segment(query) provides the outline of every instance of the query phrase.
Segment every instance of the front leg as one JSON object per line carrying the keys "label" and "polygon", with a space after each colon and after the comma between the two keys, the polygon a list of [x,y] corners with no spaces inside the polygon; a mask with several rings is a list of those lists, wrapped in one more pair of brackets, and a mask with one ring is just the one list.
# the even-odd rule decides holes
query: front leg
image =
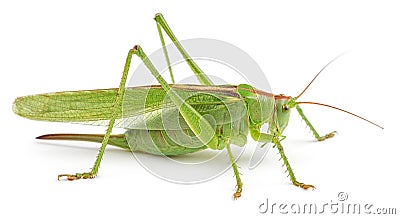
{"label": "front leg", "polygon": [[296,105],[296,109],[301,117],[305,122],[310,129],[317,140],[320,141],[326,140],[326,139],[334,137],[337,132],[335,131],[329,133],[323,136],[320,136],[318,133],[307,118],[304,114],[302,110],[299,106],[300,105]]}

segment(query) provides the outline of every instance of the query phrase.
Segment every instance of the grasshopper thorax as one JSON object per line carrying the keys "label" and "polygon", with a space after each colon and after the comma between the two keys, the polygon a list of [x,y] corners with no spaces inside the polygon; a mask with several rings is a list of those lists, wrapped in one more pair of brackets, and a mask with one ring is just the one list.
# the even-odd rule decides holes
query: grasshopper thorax
{"label": "grasshopper thorax", "polygon": [[295,98],[281,94],[279,95],[275,95],[262,91],[254,89],[251,85],[242,84],[238,86],[238,92],[243,99],[246,103],[249,119],[251,124],[254,128],[259,129],[263,124],[268,123],[270,127],[275,127],[277,130],[274,131],[282,132],[286,127],[288,123],[290,114],[290,109],[296,105]]}

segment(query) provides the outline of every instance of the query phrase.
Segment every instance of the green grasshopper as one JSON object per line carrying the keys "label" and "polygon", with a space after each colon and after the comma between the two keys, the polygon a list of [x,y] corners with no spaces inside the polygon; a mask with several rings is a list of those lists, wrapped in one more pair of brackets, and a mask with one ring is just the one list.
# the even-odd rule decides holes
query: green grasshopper
{"label": "green grasshopper", "polygon": [[[105,135],[81,134],[54,134],[39,136],[38,139],[76,140],[101,142],[101,146],[91,171],[73,174],[58,174],[58,179],[65,178],[71,180],[95,178],[97,174],[107,144],[133,151],[137,151],[166,156],[188,154],[209,148],[215,150],[227,149],[230,162],[236,178],[236,190],[233,196],[235,200],[241,196],[243,184],[239,175],[239,171],[232,153],[230,144],[241,146],[246,145],[248,133],[256,141],[266,144],[271,142],[279,153],[287,170],[291,181],[294,185],[304,189],[316,188],[312,185],[299,182],[296,178],[285,154],[281,142],[285,138],[282,134],[288,124],[291,109],[295,108],[310,129],[317,140],[321,141],[334,137],[335,131],[324,135],[319,134],[304,114],[299,104],[317,104],[337,109],[353,115],[349,112],[329,105],[311,102],[297,102],[298,99],[327,65],[319,72],[305,89],[298,96],[294,97],[273,94],[259,90],[247,84],[233,85],[215,85],[191,58],[175,36],[164,18],[161,14],[156,14],[155,19],[162,45],[165,49],[163,30],[167,34],[195,74],[201,85],[185,84],[168,84],[160,74],[141,48],[137,45],[130,49],[127,56],[119,88],[49,93],[19,97],[14,101],[13,110],[16,114],[29,119],[57,122],[79,122],[106,121],[107,129]],[[138,56],[161,85],[157,85],[125,88],[128,73],[133,54]],[[162,113],[154,114],[161,111],[178,111],[180,131],[162,125]],[[145,126],[125,125],[117,125],[116,121],[123,121],[149,112],[154,113],[151,120],[144,121]],[[121,127],[127,129],[126,133],[110,135],[114,126]],[[185,142],[174,139],[168,133],[191,138]],[[269,125],[266,133],[261,133],[261,127],[265,124]],[[164,54],[169,65],[168,53],[164,49]],[[354,115],[379,127],[374,123],[356,115]],[[173,83],[174,81],[172,71],[170,71]]]}

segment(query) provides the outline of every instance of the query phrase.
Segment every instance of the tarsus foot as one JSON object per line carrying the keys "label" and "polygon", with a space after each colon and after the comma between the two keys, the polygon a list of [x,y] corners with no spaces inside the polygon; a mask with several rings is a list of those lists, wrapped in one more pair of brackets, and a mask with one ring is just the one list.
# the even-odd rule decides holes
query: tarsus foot
{"label": "tarsus foot", "polygon": [[243,184],[240,184],[236,186],[236,191],[233,195],[233,199],[235,200],[241,197],[242,188]]}
{"label": "tarsus foot", "polygon": [[316,140],[321,141],[323,141],[327,139],[332,138],[336,135],[338,134],[336,133],[338,132],[334,131],[330,133],[329,133],[324,136],[321,137]]}
{"label": "tarsus foot", "polygon": [[235,192],[233,195],[233,199],[235,200],[239,198],[240,196],[241,198],[241,192]]}
{"label": "tarsus foot", "polygon": [[84,173],[68,174],[62,174],[58,175],[58,180],[62,179],[62,178],[66,177],[67,180],[70,181],[81,179],[91,179],[96,177],[96,175],[90,172],[86,172]]}
{"label": "tarsus foot", "polygon": [[304,189],[306,190],[310,188],[312,188],[312,190],[315,190],[315,186],[307,184],[301,183],[296,181],[292,183],[294,184],[294,185]]}

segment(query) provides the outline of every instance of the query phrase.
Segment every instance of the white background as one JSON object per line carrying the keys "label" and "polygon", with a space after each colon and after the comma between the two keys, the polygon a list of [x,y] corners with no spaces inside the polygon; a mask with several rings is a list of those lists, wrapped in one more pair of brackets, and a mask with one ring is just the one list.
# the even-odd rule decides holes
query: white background
{"label": "white background", "polygon": [[[398,126],[399,64],[400,56],[399,5],[391,1],[286,1],[282,3],[255,3],[237,4],[230,1],[205,1],[174,3],[147,1],[109,1],[70,1],[63,3],[36,1],[0,2],[0,49],[1,97],[0,208],[1,218],[42,217],[47,218],[116,217],[120,218],[169,217],[181,218],[234,217],[271,217],[259,213],[258,206],[268,198],[270,202],[285,203],[316,203],[320,205],[337,201],[337,193],[348,192],[348,203],[371,203],[378,207],[396,207],[399,214],[398,158],[399,154]],[[249,156],[243,156],[238,163],[241,169],[244,188],[242,197],[236,201],[231,200],[235,183],[231,170],[214,180],[194,185],[181,185],[163,181],[144,170],[130,153],[112,148],[107,149],[97,179],[68,182],[56,181],[57,174],[87,171],[94,161],[98,145],[69,142],[47,144],[34,140],[36,136],[49,133],[71,132],[84,133],[103,133],[106,128],[31,121],[15,116],[11,109],[14,97],[31,94],[57,91],[117,87],[126,54],[136,44],[140,44],[149,53],[159,48],[158,34],[153,17],[156,12],[162,12],[179,39],[204,37],[223,40],[241,48],[256,60],[266,74],[274,92],[296,96],[323,66],[334,57],[345,51],[349,52],[330,66],[303,96],[302,100],[323,102],[347,109],[373,120],[386,128],[381,130],[346,114],[316,106],[304,106],[304,110],[321,134],[335,130],[339,132],[338,136],[325,142],[316,142],[295,111],[285,134],[287,138],[283,143],[298,180],[316,185],[316,191],[304,191],[289,184],[275,149],[271,149],[263,163],[253,171],[247,168]],[[134,59],[133,68],[140,62]],[[282,216],[275,211],[274,216]]]}

